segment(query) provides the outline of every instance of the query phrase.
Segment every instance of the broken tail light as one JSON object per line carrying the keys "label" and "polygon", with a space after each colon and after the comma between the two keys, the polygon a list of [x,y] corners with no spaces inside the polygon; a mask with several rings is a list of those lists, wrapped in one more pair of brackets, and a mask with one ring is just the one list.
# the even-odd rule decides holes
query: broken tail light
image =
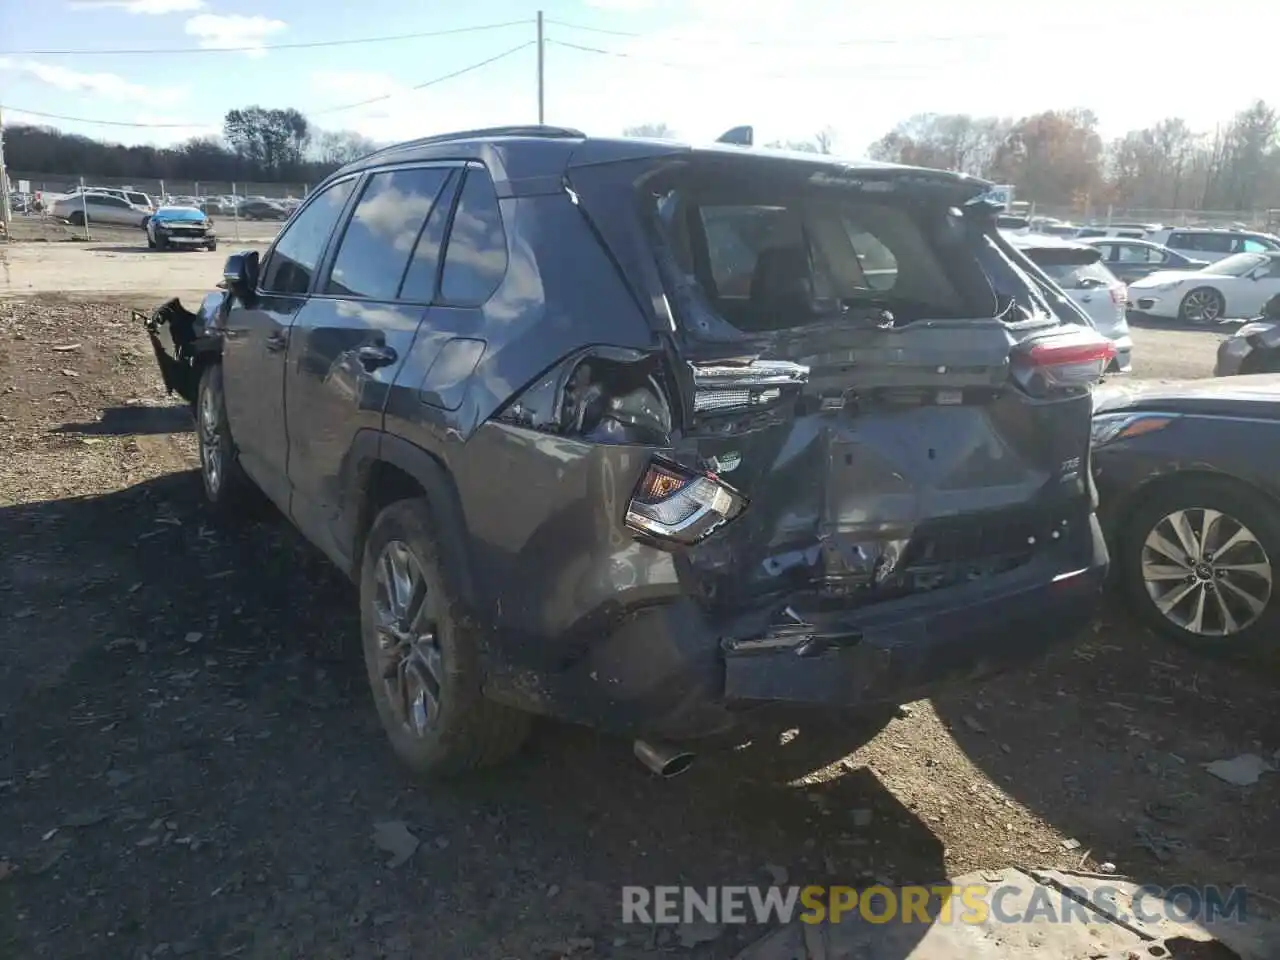
{"label": "broken tail light", "polygon": [[1113,303],[1117,305],[1122,305],[1126,304],[1128,300],[1127,293],[1127,287],[1122,284],[1117,284],[1110,287],[1110,293]]}
{"label": "broken tail light", "polygon": [[1020,344],[1015,349],[1011,363],[1013,376],[1022,388],[1032,395],[1041,396],[1056,390],[1087,387],[1099,381],[1116,355],[1115,344],[1090,329],[1081,328],[1077,331]]}
{"label": "broken tail light", "polygon": [[630,529],[657,538],[685,545],[691,545],[703,540],[718,528],[738,516],[746,505],[746,499],[711,473],[694,471],[662,458],[654,458],[643,475],[628,505],[625,522]]}

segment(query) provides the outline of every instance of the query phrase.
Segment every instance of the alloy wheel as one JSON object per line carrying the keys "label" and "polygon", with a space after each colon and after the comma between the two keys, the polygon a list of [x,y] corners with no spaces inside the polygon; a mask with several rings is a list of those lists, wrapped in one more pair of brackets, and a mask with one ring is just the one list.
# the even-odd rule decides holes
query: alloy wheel
{"label": "alloy wheel", "polygon": [[406,543],[393,539],[383,547],[375,566],[375,595],[372,602],[375,628],[377,632],[379,664],[388,701],[399,722],[409,734],[419,738],[427,736],[439,719],[444,672],[440,647],[437,640],[437,626],[432,616],[432,600],[420,562]]}
{"label": "alloy wheel", "polygon": [[1173,510],[1150,530],[1143,544],[1141,562],[1143,583],[1154,606],[1172,624],[1197,636],[1224,637],[1239,633],[1254,624],[1269,605],[1272,589],[1272,567],[1269,556],[1258,538],[1248,527],[1229,515],[1211,508]]}
{"label": "alloy wheel", "polygon": [[206,389],[201,393],[199,416],[201,461],[206,483],[211,496],[216,497],[220,491],[223,474],[222,451],[218,402],[218,396],[214,390]]}
{"label": "alloy wheel", "polygon": [[1197,290],[1189,293],[1183,306],[1187,317],[1195,323],[1210,323],[1219,319],[1221,308],[1220,298],[1213,290]]}

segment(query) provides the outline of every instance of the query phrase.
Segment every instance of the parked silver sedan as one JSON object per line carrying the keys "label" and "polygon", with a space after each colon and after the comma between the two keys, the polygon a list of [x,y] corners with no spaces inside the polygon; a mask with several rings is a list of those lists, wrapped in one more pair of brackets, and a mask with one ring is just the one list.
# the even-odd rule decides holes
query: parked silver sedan
{"label": "parked silver sedan", "polygon": [[65,197],[54,202],[49,210],[53,216],[66,220],[75,225],[82,225],[86,222],[128,226],[141,228],[152,213],[150,209],[132,203],[115,195],[87,192]]}

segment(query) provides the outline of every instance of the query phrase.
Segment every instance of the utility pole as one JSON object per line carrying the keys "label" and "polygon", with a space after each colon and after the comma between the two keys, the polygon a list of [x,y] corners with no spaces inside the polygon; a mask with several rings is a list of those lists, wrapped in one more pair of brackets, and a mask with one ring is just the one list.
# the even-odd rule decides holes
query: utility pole
{"label": "utility pole", "polygon": [[1,225],[7,242],[10,238],[10,226],[12,218],[10,203],[7,170],[4,155],[4,138],[2,108],[0,108],[0,227]]}
{"label": "utility pole", "polygon": [[544,96],[544,34],[543,11],[538,9],[536,18],[537,30],[537,102],[538,122],[539,126],[545,123]]}

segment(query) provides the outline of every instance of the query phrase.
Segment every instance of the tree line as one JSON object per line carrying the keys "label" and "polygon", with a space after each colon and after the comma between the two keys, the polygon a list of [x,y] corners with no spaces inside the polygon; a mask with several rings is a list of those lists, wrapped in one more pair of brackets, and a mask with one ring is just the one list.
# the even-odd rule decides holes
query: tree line
{"label": "tree line", "polygon": [[[1169,118],[1106,142],[1098,130],[1098,116],[1088,109],[1049,110],[1021,118],[924,113],[907,118],[874,142],[868,152],[873,159],[958,170],[1015,186],[1019,198],[1047,205],[1097,209],[1109,205],[1132,209],[1242,211],[1280,208],[1280,111],[1259,100],[1210,132],[1196,132],[1181,118]],[[316,129],[298,110],[249,106],[227,112],[220,137],[199,137],[171,147],[111,143],[42,126],[10,126],[5,129],[6,158],[12,170],[33,174],[83,174],[114,178],[268,182],[314,182],[337,167],[376,148],[374,143],[354,132]],[[829,127],[804,140],[770,143],[775,146],[821,153],[835,152],[835,135]],[[624,135],[672,138],[676,133],[663,122],[627,128]]]}
{"label": "tree line", "polygon": [[252,106],[230,110],[225,116],[221,136],[196,137],[170,147],[113,143],[44,126],[6,125],[4,132],[7,167],[25,174],[76,175],[147,180],[242,182],[315,182],[341,165],[375,150],[376,144],[353,131],[316,129],[298,110]]}

